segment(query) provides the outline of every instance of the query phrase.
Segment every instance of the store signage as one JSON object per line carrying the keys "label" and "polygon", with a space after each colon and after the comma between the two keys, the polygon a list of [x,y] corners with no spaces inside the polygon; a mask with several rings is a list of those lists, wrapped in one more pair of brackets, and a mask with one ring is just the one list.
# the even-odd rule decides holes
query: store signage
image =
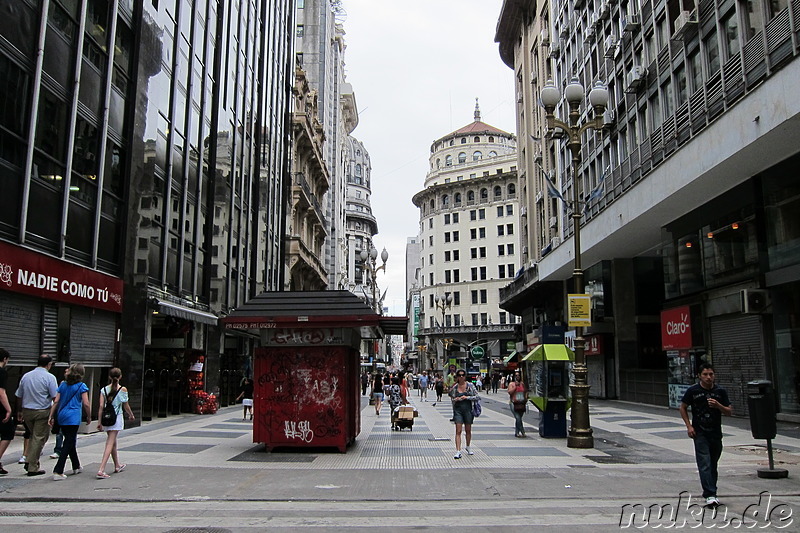
{"label": "store signage", "polygon": [[591,327],[591,296],[588,294],[568,294],[568,325],[571,327]]}
{"label": "store signage", "polygon": [[589,335],[585,337],[585,344],[584,351],[585,355],[589,356],[602,355],[603,353],[603,337],[600,335]]}
{"label": "store signage", "polygon": [[682,306],[682,307],[665,310],[661,312],[662,346],[662,350],[675,350],[692,348],[692,341],[690,311],[689,306]]}
{"label": "store signage", "polygon": [[122,307],[123,283],[120,279],[86,268],[30,251],[20,247],[0,242],[0,289],[47,299],[121,313]]}

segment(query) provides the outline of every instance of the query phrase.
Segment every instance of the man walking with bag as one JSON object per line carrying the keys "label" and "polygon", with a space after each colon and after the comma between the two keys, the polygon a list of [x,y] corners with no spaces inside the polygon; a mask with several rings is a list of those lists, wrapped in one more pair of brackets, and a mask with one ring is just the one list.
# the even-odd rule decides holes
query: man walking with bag
{"label": "man walking with bag", "polygon": [[52,402],[57,392],[57,384],[55,376],[49,372],[53,362],[52,357],[45,355],[40,355],[36,368],[22,376],[16,392],[18,407],[18,418],[20,422],[24,420],[31,432],[31,437],[26,456],[29,460],[26,464],[27,476],[36,476],[45,474],[44,470],[40,469],[39,458],[50,434],[50,427],[48,423]]}

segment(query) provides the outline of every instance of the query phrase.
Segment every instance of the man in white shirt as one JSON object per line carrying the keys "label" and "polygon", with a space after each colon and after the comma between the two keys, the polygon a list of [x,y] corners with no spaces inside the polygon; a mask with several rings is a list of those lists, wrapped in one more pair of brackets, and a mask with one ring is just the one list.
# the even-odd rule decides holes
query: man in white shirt
{"label": "man in white shirt", "polygon": [[18,420],[26,423],[31,432],[31,437],[26,456],[29,460],[26,464],[27,476],[34,476],[42,475],[46,472],[40,468],[39,457],[49,437],[50,431],[48,421],[53,400],[57,392],[57,382],[55,376],[49,372],[53,364],[53,358],[47,355],[41,355],[34,370],[27,372],[21,379],[16,392],[18,410]]}

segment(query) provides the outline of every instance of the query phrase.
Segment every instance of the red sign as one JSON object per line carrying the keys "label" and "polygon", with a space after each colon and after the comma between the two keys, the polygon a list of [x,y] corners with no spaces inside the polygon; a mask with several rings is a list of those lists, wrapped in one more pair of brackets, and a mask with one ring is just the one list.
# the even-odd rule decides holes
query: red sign
{"label": "red sign", "polygon": [[587,356],[602,355],[603,353],[603,339],[602,335],[586,335],[585,340],[584,354]]}
{"label": "red sign", "polygon": [[122,308],[123,281],[119,279],[93,270],[75,265],[2,242],[0,242],[0,289],[26,294],[32,296],[121,313]]}
{"label": "red sign", "polygon": [[692,340],[690,314],[690,309],[688,305],[682,307],[661,311],[662,347],[663,350],[675,350],[692,348]]}

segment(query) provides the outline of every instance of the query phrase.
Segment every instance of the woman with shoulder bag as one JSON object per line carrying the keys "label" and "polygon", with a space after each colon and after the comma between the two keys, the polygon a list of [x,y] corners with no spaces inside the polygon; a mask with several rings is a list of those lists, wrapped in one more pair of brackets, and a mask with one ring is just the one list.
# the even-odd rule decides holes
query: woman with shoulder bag
{"label": "woman with shoulder bag", "polygon": [[[109,372],[109,384],[101,390],[101,396],[98,411],[98,431],[106,430],[107,438],[103,455],[97,475],[97,479],[106,479],[110,477],[105,471],[108,460],[112,459],[115,467],[114,473],[122,472],[127,465],[119,462],[117,447],[118,434],[124,428],[123,411],[127,413],[129,420],[134,420],[135,416],[128,404],[128,393],[126,388],[120,385],[121,375],[120,368],[112,368]],[[104,409],[107,402],[111,402],[116,419],[112,425],[104,426],[102,422]]]}
{"label": "woman with shoulder bag", "polygon": [[527,403],[528,401],[525,386],[521,379],[521,373],[517,370],[511,379],[507,389],[509,396],[510,408],[515,418],[515,437],[526,437],[523,421],[523,416],[527,409]]}
{"label": "woman with shoulder bag", "polygon": [[71,462],[73,475],[83,472],[77,453],[77,433],[84,415],[88,419],[90,415],[90,406],[88,398],[88,387],[82,381],[85,371],[83,364],[72,364],[66,373],[66,378],[59,386],[54,402],[51,407],[48,423],[52,428],[56,422],[59,426],[64,438],[58,460],[53,471],[53,479],[58,481],[66,479],[64,472],[66,461],[69,456]]}
{"label": "woman with shoulder bag", "polygon": [[463,370],[458,370],[455,374],[455,383],[450,389],[448,393],[451,399],[453,408],[453,420],[455,423],[455,440],[456,452],[453,459],[461,459],[461,438],[462,426],[464,430],[466,444],[465,450],[468,455],[474,454],[470,447],[471,443],[471,427],[474,421],[473,408],[473,401],[478,400],[478,393],[475,387],[472,383],[466,381],[466,372]]}

